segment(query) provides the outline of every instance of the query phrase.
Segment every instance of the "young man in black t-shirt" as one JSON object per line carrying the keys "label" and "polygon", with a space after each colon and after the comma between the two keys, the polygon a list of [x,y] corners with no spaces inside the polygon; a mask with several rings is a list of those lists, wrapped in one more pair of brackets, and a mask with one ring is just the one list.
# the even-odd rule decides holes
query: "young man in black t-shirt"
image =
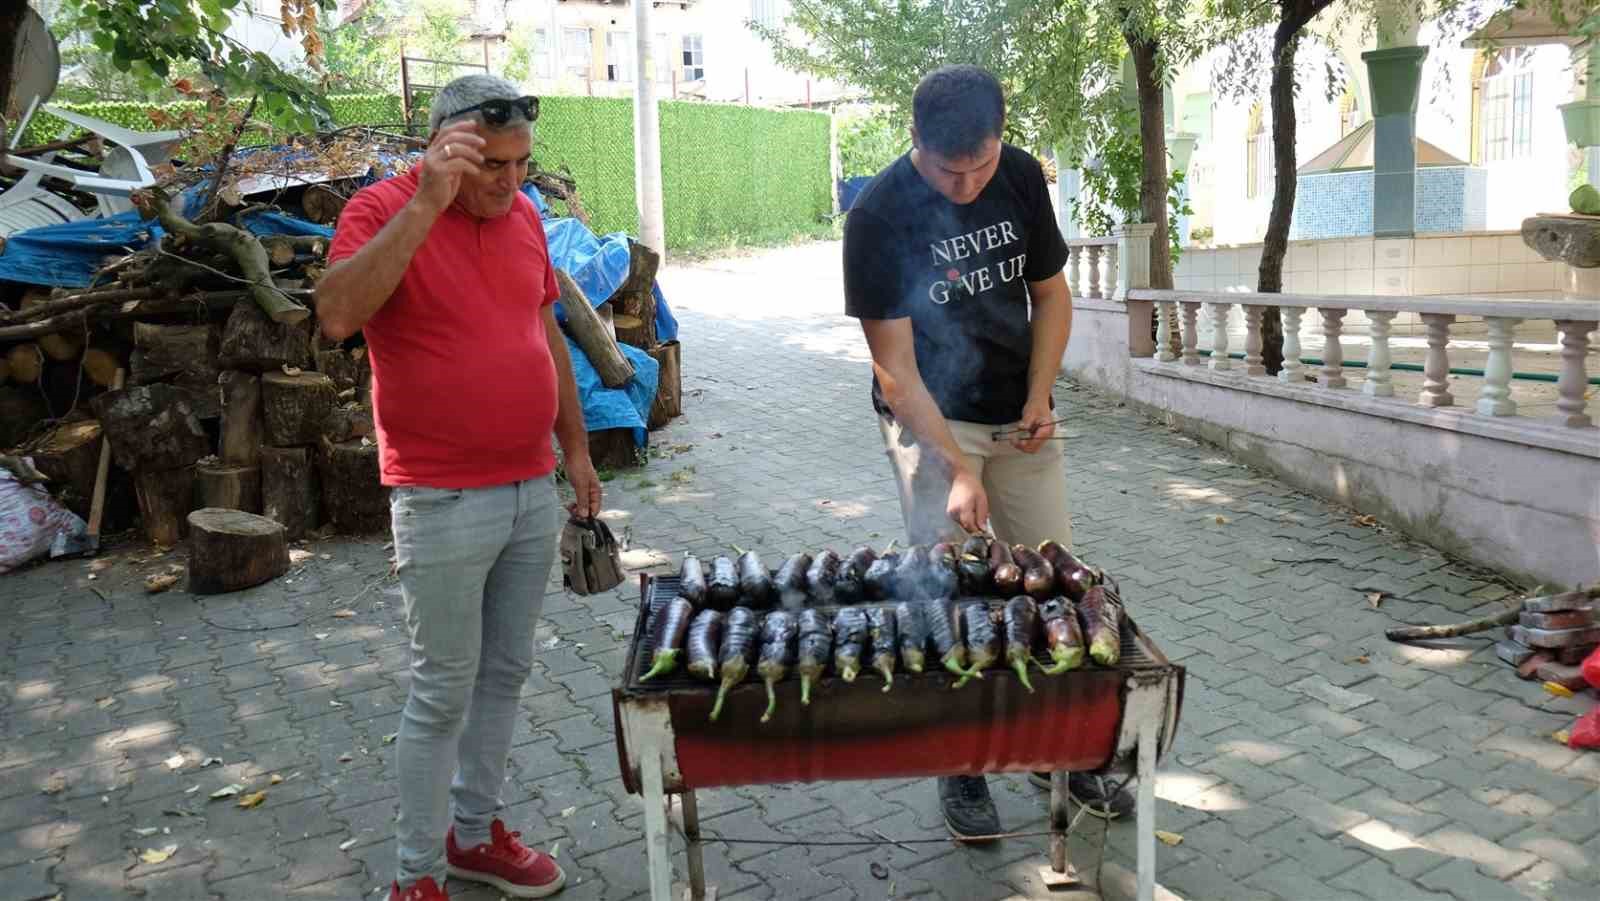
{"label": "young man in black t-shirt", "polygon": [[[976,66],[945,66],[923,77],[913,98],[913,149],[873,178],[859,196],[846,219],[843,256],[847,315],[860,319],[873,359],[872,399],[897,480],[908,541],[924,545],[984,531],[992,519],[997,540],[1034,546],[1049,538],[1071,547],[1071,531],[1062,448],[1056,440],[1051,392],[1070,330],[1071,300],[1063,269],[1069,253],[1057,227],[1042,168],[1030,154],[1003,142],[1004,96],[996,78]],[[1002,829],[982,775],[939,779],[939,793],[948,826],[957,837],[1000,833]],[[1116,816],[1132,806],[1125,790],[1108,802],[1100,780],[1074,774],[1068,779],[1073,795],[1097,815]],[[1048,786],[1048,774],[1035,774],[1035,781]]]}

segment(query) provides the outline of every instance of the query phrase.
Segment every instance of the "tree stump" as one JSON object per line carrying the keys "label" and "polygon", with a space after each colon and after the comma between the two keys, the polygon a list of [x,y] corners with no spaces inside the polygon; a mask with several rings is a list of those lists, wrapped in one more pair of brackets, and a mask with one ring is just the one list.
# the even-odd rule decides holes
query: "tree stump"
{"label": "tree stump", "polygon": [[335,444],[364,437],[376,441],[376,436],[372,410],[358,403],[349,403],[333,407],[324,423],[323,434],[327,440]]}
{"label": "tree stump", "polygon": [[220,337],[213,326],[174,326],[156,325],[140,322],[133,325],[134,349],[130,359],[129,380],[133,385],[149,384],[161,381],[175,380],[188,386],[215,386],[218,374],[217,360],[220,347]]}
{"label": "tree stump", "polygon": [[211,453],[211,441],[201,424],[195,410],[197,405],[189,390],[172,385],[155,384],[129,387],[99,395],[91,403],[109,438],[118,465],[132,472],[165,471],[186,467]]}
{"label": "tree stump", "polygon": [[43,369],[44,355],[36,343],[24,343],[11,347],[6,356],[10,379],[20,385],[28,385],[36,383],[39,379]]}
{"label": "tree stump", "polygon": [[221,341],[219,364],[222,368],[264,372],[279,370],[285,365],[303,369],[309,365],[311,328],[309,319],[295,324],[275,323],[252,302],[242,301],[235,305],[224,327]]}
{"label": "tree stump", "polygon": [[335,388],[343,398],[353,388],[355,392],[350,398],[370,405],[370,385],[371,375],[370,358],[366,346],[361,346],[348,351],[340,348],[316,351],[316,369],[332,379]]}
{"label": "tree stump", "polygon": [[663,427],[682,413],[681,402],[681,344],[676,341],[670,341],[649,351],[650,356],[659,364],[658,386],[651,408],[647,427],[652,430]]}
{"label": "tree stump", "polygon": [[260,470],[254,466],[244,466],[217,461],[197,463],[195,469],[195,502],[197,507],[235,510],[256,514],[261,509]]}
{"label": "tree stump", "polygon": [[38,423],[48,415],[48,411],[37,390],[31,386],[16,387],[0,386],[0,449],[13,447],[25,439],[34,429]]}
{"label": "tree stump", "polygon": [[216,594],[239,590],[267,582],[286,573],[290,565],[286,532],[281,524],[265,517],[231,509],[203,508],[191,512],[187,517],[190,535],[188,554],[188,590],[195,594]]}
{"label": "tree stump", "polygon": [[634,441],[633,428],[615,428],[588,432],[588,442],[592,464],[597,468],[622,469],[634,468],[639,465],[639,448]]}
{"label": "tree stump", "polygon": [[222,421],[219,450],[222,461],[243,466],[255,466],[259,463],[263,434],[260,380],[258,376],[240,371],[226,371],[219,376],[222,399]]}
{"label": "tree stump", "polygon": [[116,372],[122,365],[116,351],[103,347],[91,347],[84,351],[82,358],[82,365],[85,373],[91,382],[101,388],[112,388]]}
{"label": "tree stump", "polygon": [[263,515],[283,525],[289,540],[296,540],[319,527],[321,520],[320,493],[317,470],[313,462],[311,449],[305,447],[283,448],[263,446],[260,450],[260,472]]}
{"label": "tree stump", "polygon": [[[77,515],[87,520],[91,511],[103,433],[99,423],[91,419],[79,419],[59,425],[23,449],[22,454],[32,457],[36,468],[50,480],[47,486],[53,496]],[[102,532],[119,531],[132,523],[136,505],[131,477],[119,467],[108,470],[105,502],[102,514]]]}
{"label": "tree stump", "polygon": [[384,531],[390,528],[389,489],[381,484],[378,447],[357,440],[335,444],[324,442],[317,458],[322,490],[322,502],[329,519],[341,533],[356,535],[370,534]]}
{"label": "tree stump", "polygon": [[281,447],[314,444],[322,436],[324,423],[337,403],[337,395],[332,380],[322,373],[304,372],[294,375],[276,372],[263,375],[261,379],[261,397],[266,440],[268,444]]}
{"label": "tree stump", "polygon": [[308,220],[318,224],[331,225],[336,222],[347,201],[345,197],[333,189],[323,185],[312,185],[305,190],[301,199],[302,210]]}
{"label": "tree stump", "polygon": [[194,483],[194,472],[191,466],[167,470],[150,470],[135,472],[134,481],[143,530],[148,540],[155,544],[169,547],[174,546],[187,534],[187,514],[193,509]]}
{"label": "tree stump", "polygon": [[655,324],[656,305],[653,290],[660,261],[660,256],[648,247],[635,241],[630,241],[630,276],[609,300],[614,310],[613,322],[618,341],[649,351],[657,345],[658,341]]}
{"label": "tree stump", "polygon": [[620,388],[635,376],[634,367],[624,354],[580,288],[567,273],[557,268],[556,275],[561,293],[560,299],[565,316],[565,331],[571,335],[595,369],[603,385],[608,388]]}

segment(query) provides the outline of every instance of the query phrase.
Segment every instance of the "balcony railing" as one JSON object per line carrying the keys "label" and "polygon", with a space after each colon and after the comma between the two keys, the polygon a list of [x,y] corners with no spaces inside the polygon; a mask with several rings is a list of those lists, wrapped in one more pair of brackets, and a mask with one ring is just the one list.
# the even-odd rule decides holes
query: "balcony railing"
{"label": "balcony railing", "polygon": [[1073,297],[1083,298],[1107,299],[1114,296],[1119,277],[1119,239],[1115,237],[1092,237],[1066,240],[1070,254],[1066,269],[1066,277]]}

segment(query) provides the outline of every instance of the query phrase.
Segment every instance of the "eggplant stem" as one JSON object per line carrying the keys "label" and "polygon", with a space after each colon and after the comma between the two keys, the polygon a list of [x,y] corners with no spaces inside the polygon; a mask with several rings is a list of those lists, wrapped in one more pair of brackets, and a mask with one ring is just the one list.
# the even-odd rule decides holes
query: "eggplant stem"
{"label": "eggplant stem", "polygon": [[881,691],[886,693],[891,690],[893,682],[893,672],[892,667],[879,667],[878,671],[882,673],[885,679],[885,684]]}
{"label": "eggplant stem", "polygon": [[1027,671],[1027,660],[1023,659],[1018,659],[1013,662],[1020,680],[1029,693],[1034,693],[1034,689],[1029,679]]}
{"label": "eggplant stem", "polygon": [[848,683],[853,683],[859,672],[859,666],[855,664],[846,664],[840,671],[840,675],[843,680]]}
{"label": "eggplant stem", "polygon": [[802,676],[801,685],[801,703],[808,706],[811,686],[811,677],[808,675]]}
{"label": "eggplant stem", "polygon": [[720,714],[727,692],[732,684],[724,680],[719,690],[713,707],[708,718],[712,721],[716,721]]}
{"label": "eggplant stem", "polygon": [[968,670],[960,666],[960,664],[953,659],[946,658],[943,662],[945,668],[952,673],[962,677],[953,687],[961,687],[971,677],[972,673]]}
{"label": "eggplant stem", "polygon": [[766,689],[769,701],[768,705],[760,720],[763,723],[768,722],[775,711],[776,700],[773,681],[767,679],[766,684]]}
{"label": "eggplant stem", "polygon": [[670,649],[654,654],[653,668],[641,677],[641,683],[647,681],[655,676],[668,673],[676,666],[677,650]]}

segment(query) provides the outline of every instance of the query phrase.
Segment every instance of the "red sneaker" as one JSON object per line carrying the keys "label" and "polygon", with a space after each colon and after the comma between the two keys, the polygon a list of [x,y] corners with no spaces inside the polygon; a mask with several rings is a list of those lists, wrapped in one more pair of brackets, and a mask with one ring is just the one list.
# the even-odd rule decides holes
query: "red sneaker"
{"label": "red sneaker", "polygon": [[469,849],[461,849],[456,844],[453,826],[447,834],[447,857],[449,874],[455,878],[487,884],[513,898],[544,898],[557,892],[564,886],[565,876],[554,860],[547,855],[527,847],[520,840],[520,832],[508,831],[498,818],[491,823],[491,841]]}
{"label": "red sneaker", "polygon": [[449,901],[448,894],[442,889],[429,877],[424,877],[401,893],[397,882],[392,882],[389,901]]}

